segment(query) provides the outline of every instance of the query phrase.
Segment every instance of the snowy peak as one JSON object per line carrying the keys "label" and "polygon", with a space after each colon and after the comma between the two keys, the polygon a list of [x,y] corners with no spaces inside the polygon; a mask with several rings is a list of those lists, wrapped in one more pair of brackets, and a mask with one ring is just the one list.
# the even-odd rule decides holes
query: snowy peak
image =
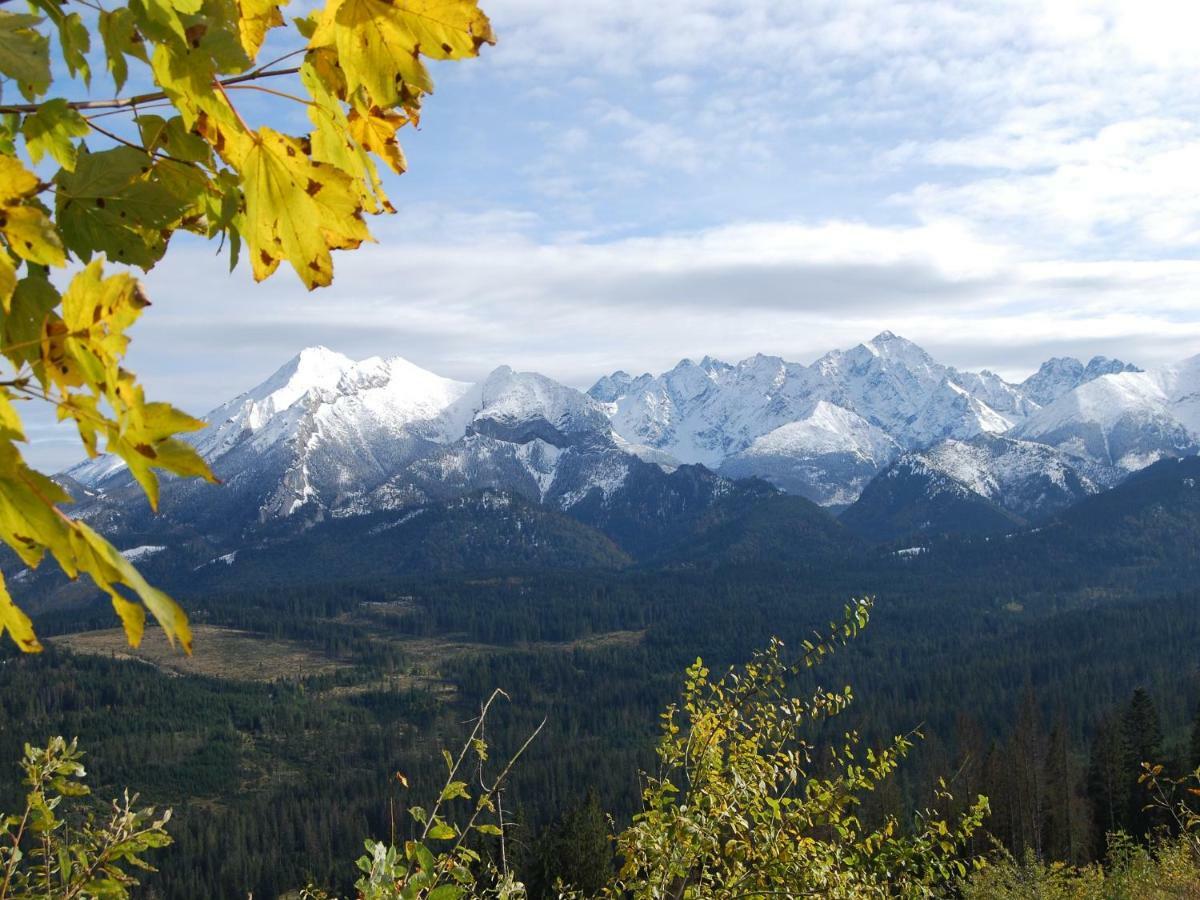
{"label": "snowy peak", "polygon": [[1056,357],[1044,362],[1037,372],[1024,381],[1020,387],[1027,397],[1042,406],[1048,405],[1070,391],[1101,376],[1126,372],[1140,372],[1140,368],[1119,360],[1097,355],[1085,365],[1079,360],[1071,357]]}
{"label": "snowy peak", "polygon": [[493,371],[486,380],[469,391],[447,416],[466,419],[465,431],[485,434],[515,443],[523,443],[537,439],[560,447],[583,440],[611,443],[611,426],[605,409],[592,397],[538,374],[517,372],[506,365]]}
{"label": "snowy peak", "polygon": [[756,476],[763,478],[782,490],[798,494],[823,505],[844,505],[854,501],[865,484],[901,452],[900,446],[887,434],[851,411],[822,400],[803,418],[783,425],[759,437],[746,449],[728,458],[721,467],[721,473],[734,477]]}
{"label": "snowy peak", "polygon": [[373,357],[358,363],[321,346],[304,350],[260,385],[213,411],[205,418],[211,425],[196,436],[196,446],[211,462],[231,450],[239,441],[254,438],[260,445],[291,441],[323,424],[334,431],[395,430],[416,421],[433,419],[466,390],[467,385],[437,376],[397,356],[389,359]]}
{"label": "snowy peak", "polygon": [[628,392],[634,380],[628,373],[618,370],[610,375],[604,376],[597,381],[587,392],[592,398],[602,403],[613,403]]}
{"label": "snowy peak", "polygon": [[1165,376],[1137,371],[1123,371],[1093,379],[1068,392],[1013,430],[1014,436],[1055,446],[1071,454],[1128,472],[1145,467],[1162,458],[1191,454],[1197,451],[1197,439],[1176,416]]}

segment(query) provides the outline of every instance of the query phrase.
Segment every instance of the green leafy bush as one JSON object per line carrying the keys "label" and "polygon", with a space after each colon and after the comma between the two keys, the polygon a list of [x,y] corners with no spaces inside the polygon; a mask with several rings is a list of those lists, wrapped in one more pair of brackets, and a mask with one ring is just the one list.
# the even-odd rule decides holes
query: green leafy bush
{"label": "green leafy bush", "polygon": [[23,812],[0,817],[4,832],[0,845],[0,900],[79,900],[125,898],[138,882],[127,870],[155,871],[142,857],[148,852],[172,843],[165,829],[171,811],[157,815],[153,809],[136,809],[137,796],[126,793],[121,800],[113,800],[107,813],[101,816],[84,801],[90,791],[82,782],[85,772],[77,744],[55,736],[44,749],[26,745],[21,765],[28,791]]}

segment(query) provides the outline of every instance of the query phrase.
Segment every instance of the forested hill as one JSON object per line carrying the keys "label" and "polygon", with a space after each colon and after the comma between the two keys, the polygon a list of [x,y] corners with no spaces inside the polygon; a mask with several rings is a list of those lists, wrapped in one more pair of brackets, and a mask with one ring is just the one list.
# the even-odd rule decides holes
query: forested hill
{"label": "forested hill", "polygon": [[[874,593],[879,601],[867,634],[821,672],[823,685],[853,684],[856,700],[846,724],[877,740],[921,726],[926,736],[905,783],[906,801],[924,802],[932,774],[958,771],[966,743],[1007,746],[1024,704],[1065,737],[1081,798],[1089,746],[1101,720],[1143,686],[1162,717],[1165,757],[1182,747],[1200,694],[1199,460],[1161,462],[1121,487],[1081,502],[1040,526],[989,535],[931,537],[919,543],[867,544],[808,500],[750,488],[661,523],[634,510],[624,517],[656,537],[643,543],[509,495],[487,491],[422,510],[329,520],[301,534],[213,560],[199,542],[189,556],[147,552],[139,562],[152,578],[177,592],[197,628],[196,655],[186,662],[149,638],[144,662],[131,662],[108,605],[81,584],[66,591],[47,582],[36,624],[50,646],[43,658],[8,658],[0,676],[0,757],[15,759],[29,734],[79,734],[100,793],[131,784],[151,801],[176,805],[179,845],[154,884],[164,897],[224,896],[252,888],[258,897],[298,886],[310,876],[344,886],[364,834],[387,835],[391,771],[407,772],[417,796],[440,778],[439,748],[453,743],[481,697],[500,686],[513,697],[491,733],[499,749],[512,746],[546,716],[549,724],[519,768],[510,799],[533,835],[595,787],[603,807],[622,819],[635,809],[639,768],[647,767],[659,710],[677,694],[682,669],[700,654],[715,667],[744,660],[774,634],[793,647],[834,616],[849,596]],[[221,809],[220,825],[201,811],[212,803]]]}

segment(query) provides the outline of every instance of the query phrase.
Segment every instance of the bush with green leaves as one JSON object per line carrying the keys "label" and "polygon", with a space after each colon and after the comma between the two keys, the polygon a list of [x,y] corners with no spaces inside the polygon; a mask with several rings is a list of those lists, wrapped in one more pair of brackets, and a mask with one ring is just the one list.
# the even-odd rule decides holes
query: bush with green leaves
{"label": "bush with green leaves", "polygon": [[28,790],[22,813],[1,816],[4,834],[0,841],[0,900],[113,900],[127,897],[138,882],[130,870],[156,871],[143,857],[148,852],[171,844],[166,828],[171,811],[157,814],[153,808],[137,809],[137,795],[114,800],[103,815],[86,802],[90,791],[83,782],[85,772],[76,742],[54,737],[44,749],[26,745],[21,765]]}
{"label": "bush with green leaves", "polygon": [[[907,826],[891,816],[873,825],[860,816],[863,799],[895,771],[912,746],[912,737],[898,736],[886,748],[861,750],[858,734],[846,733],[832,746],[822,748],[810,737],[814,729],[843,712],[853,699],[849,688],[796,693],[794,677],[815,667],[867,625],[872,602],[864,598],[847,606],[842,623],[831,623],[828,633],[805,642],[798,662],[784,662],[784,645],[775,639],[748,664],[714,680],[699,659],[688,671],[681,704],[670,706],[663,716],[663,732],[658,747],[659,773],[646,778],[642,811],[616,842],[623,868],[605,896],[657,900],[758,897],[930,897],[969,870],[962,849],[987,815],[987,800],[981,796],[959,821],[950,821],[929,809],[918,813]],[[950,799],[943,783],[939,783],[939,802]]]}
{"label": "bush with green leaves", "polygon": [[[969,872],[963,849],[987,813],[987,801],[981,796],[958,822],[926,809],[904,824],[892,816],[872,826],[859,816],[863,799],[894,772],[913,744],[911,736],[896,737],[887,748],[860,751],[858,736],[846,733],[835,747],[820,749],[811,732],[846,709],[852,699],[850,689],[797,694],[792,682],[857,635],[868,622],[872,601],[864,599],[847,606],[842,623],[831,623],[829,633],[804,643],[798,662],[784,662],[784,645],[776,639],[748,664],[713,680],[700,660],[688,669],[682,700],[664,713],[657,774],[646,776],[642,811],[615,841],[622,864],[619,873],[598,891],[586,893],[563,885],[560,896],[582,900],[585,896],[661,900],[757,897],[930,897]],[[490,701],[459,757],[447,755],[449,778],[433,810],[411,809],[421,835],[400,848],[368,841],[368,855],[359,860],[358,895],[365,900],[446,900],[465,897],[523,897],[526,893],[507,868],[498,790],[514,760],[490,786],[481,773],[487,754],[481,729]],[[472,788],[458,777],[469,750],[480,762],[477,800],[470,802]],[[445,817],[443,803],[461,798],[472,808],[461,828]],[[497,841],[499,863],[485,862],[468,839]],[[945,806],[950,797],[941,783],[938,799]],[[481,813],[494,819],[480,825]]]}

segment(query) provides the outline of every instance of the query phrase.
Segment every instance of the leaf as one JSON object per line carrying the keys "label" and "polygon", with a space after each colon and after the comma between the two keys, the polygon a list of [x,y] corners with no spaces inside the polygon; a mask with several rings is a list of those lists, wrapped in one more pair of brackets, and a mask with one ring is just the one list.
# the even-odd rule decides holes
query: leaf
{"label": "leaf", "polygon": [[0,228],[8,242],[10,249],[19,256],[33,263],[50,266],[60,266],[65,264],[65,257],[58,233],[47,215],[36,207],[24,205],[7,207],[0,211]]}
{"label": "leaf", "polygon": [[48,38],[33,28],[42,21],[39,17],[25,14],[16,14],[0,11],[0,73],[17,82],[23,96],[28,100],[33,100],[47,89],[51,80]]}
{"label": "leaf", "polygon": [[257,132],[244,158],[242,172],[247,227],[245,237],[249,246],[254,277],[261,281],[274,272],[281,260],[287,259],[308,289],[330,284],[332,277],[331,249],[352,249],[370,238],[361,218],[362,206],[354,192],[351,177],[332,166],[310,160],[299,141],[266,127]]}
{"label": "leaf", "polygon": [[456,900],[464,896],[463,889],[457,885],[443,884],[432,889],[427,895],[425,900]]}
{"label": "leaf", "polygon": [[60,172],[56,177],[58,223],[67,249],[86,262],[96,253],[104,253],[116,261],[150,269],[166,251],[165,232],[180,219],[189,206],[187,202],[144,176],[152,172],[153,160],[142,151],[127,147],[118,147],[106,151],[80,154],[75,172]]}
{"label": "leaf", "polygon": [[[110,544],[83,522],[76,521],[71,531],[72,543],[78,557],[85,562],[79,568],[88,572],[101,588],[114,598],[114,606],[119,596],[115,590],[115,584],[123,584],[132,589],[155,617],[173,646],[177,639],[185,652],[191,656],[192,636],[186,614],[166,593],[150,586],[132,564],[127,560]],[[126,622],[126,632],[129,633],[129,626]]]}
{"label": "leaf", "polygon": [[145,621],[145,608],[122,597],[114,591],[109,594],[115,610],[121,620],[129,645],[135,648],[139,647],[144,633]]}
{"label": "leaf", "polygon": [[[6,314],[10,311],[12,297],[17,284],[16,271],[13,261],[7,252],[0,251],[0,305]],[[3,346],[7,346],[6,342]]]}
{"label": "leaf", "polygon": [[38,179],[14,158],[0,155],[0,229],[14,253],[31,262],[43,265],[64,265],[65,257],[57,232],[40,206],[28,205],[39,189]]}
{"label": "leaf", "polygon": [[351,176],[365,210],[373,214],[383,211],[395,212],[383,189],[375,165],[361,145],[346,138],[350,131],[350,123],[343,106],[312,62],[307,60],[301,67],[300,80],[308,89],[314,101],[309,107],[309,117],[315,127],[311,137],[311,155],[314,160],[329,163]]}
{"label": "leaf", "polygon": [[247,55],[252,58],[256,56],[269,30],[285,24],[279,7],[286,4],[287,0],[238,0],[239,18],[238,24],[241,43]]}
{"label": "leaf", "polygon": [[365,89],[373,105],[383,108],[395,107],[401,96],[400,81],[414,93],[431,93],[433,86],[427,70],[420,60],[420,54],[439,59],[463,58],[477,55],[479,46],[496,41],[489,22],[474,0],[328,0],[308,46],[314,48],[335,46],[350,94],[360,87]]}
{"label": "leaf", "polygon": [[469,799],[469,793],[467,783],[460,781],[450,781],[443,789],[438,800],[443,801],[458,798],[465,798]]}
{"label": "leaf", "polygon": [[429,840],[453,840],[458,836],[457,831],[449,824],[442,822],[436,822],[430,829],[428,833]]}
{"label": "leaf", "polygon": [[9,205],[22,200],[35,194],[39,183],[37,177],[26,169],[18,160],[9,156],[0,156],[0,204]]}
{"label": "leaf", "polygon": [[99,13],[98,25],[105,51],[107,69],[112,76],[118,92],[122,89],[128,77],[128,66],[125,57],[129,55],[146,63],[147,59],[143,41],[134,24],[133,15],[128,7],[122,6],[112,10],[103,10]]}
{"label": "leaf", "polygon": [[10,301],[6,305],[0,338],[3,347],[8,348],[6,355],[18,366],[24,361],[41,368],[41,338],[45,319],[60,301],[59,293],[39,269],[18,281]]}
{"label": "leaf", "polygon": [[6,389],[0,389],[0,439],[22,441],[26,440],[21,419],[13,406],[8,393]]}
{"label": "leaf", "polygon": [[365,113],[361,113],[357,110],[352,110],[347,118],[351,135],[364,149],[377,155],[397,174],[404,174],[407,164],[404,155],[396,136],[397,130],[410,121],[407,116],[383,111],[376,107],[372,107]]}
{"label": "leaf", "polygon": [[86,121],[79,112],[69,106],[65,99],[55,98],[40,105],[35,113],[27,115],[22,124],[22,131],[31,160],[37,164],[47,152],[64,168],[69,171],[74,170],[77,150],[72,139],[86,136],[90,130]]}
{"label": "leaf", "polygon": [[[177,160],[195,163],[210,163],[212,158],[212,150],[208,143],[202,138],[188,130],[182,118],[178,115],[166,120],[156,115],[140,115],[136,120],[141,134],[143,145],[147,151],[152,153],[159,149]],[[159,159],[158,165],[164,161]]]}
{"label": "leaf", "polygon": [[87,55],[90,50],[90,36],[81,16],[75,12],[66,13],[66,5],[55,0],[30,0],[31,6],[43,12],[56,27],[63,59],[71,76],[79,76],[86,86],[90,85],[90,67],[88,63]]}
{"label": "leaf", "polygon": [[41,652],[42,646],[36,637],[29,617],[16,606],[8,592],[3,576],[0,574],[0,635],[6,630],[21,650],[27,653]]}

